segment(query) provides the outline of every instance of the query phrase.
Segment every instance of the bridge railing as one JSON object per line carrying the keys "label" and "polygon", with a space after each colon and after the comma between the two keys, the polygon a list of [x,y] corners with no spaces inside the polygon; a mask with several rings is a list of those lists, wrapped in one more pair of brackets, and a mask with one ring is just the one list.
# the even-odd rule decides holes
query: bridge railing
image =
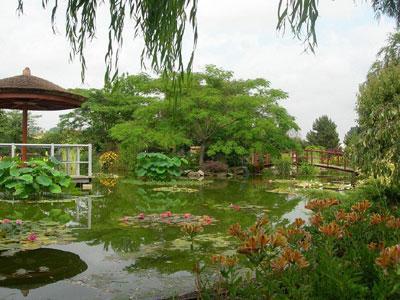
{"label": "bridge railing", "polygon": [[20,156],[22,147],[26,147],[28,158],[43,157],[47,156],[56,158],[61,164],[62,170],[72,177],[92,177],[92,144],[30,144],[8,143],[0,143],[0,156],[8,156],[13,157]]}
{"label": "bridge railing", "polygon": [[332,168],[336,167],[341,168],[344,170],[350,170],[349,163],[343,152],[339,150],[329,150],[305,149],[304,152],[304,160],[313,165],[319,165],[327,167],[332,167]]}

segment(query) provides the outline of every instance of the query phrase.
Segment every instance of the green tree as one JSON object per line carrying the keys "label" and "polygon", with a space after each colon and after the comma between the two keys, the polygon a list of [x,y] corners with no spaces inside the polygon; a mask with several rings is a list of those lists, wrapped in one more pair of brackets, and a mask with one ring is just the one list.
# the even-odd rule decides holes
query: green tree
{"label": "green tree", "polygon": [[346,148],[356,144],[358,139],[359,131],[360,133],[360,128],[357,126],[352,126],[346,134],[344,138],[343,142],[346,147]]}
{"label": "green tree", "polygon": [[106,85],[103,89],[75,90],[76,93],[79,93],[87,97],[87,101],[79,108],[67,114],[61,116],[57,127],[45,133],[41,140],[42,142],[87,143],[92,143],[95,150],[99,152],[107,150],[112,150],[117,148],[117,141],[110,136],[110,129],[119,123],[131,120],[134,112],[137,108],[149,101],[144,95],[152,93],[155,89],[151,87],[152,79],[143,73],[135,76],[129,76],[124,75],[118,78],[111,84]]}
{"label": "green tree", "polygon": [[293,118],[278,104],[279,100],[287,98],[287,94],[280,90],[270,88],[270,83],[264,79],[244,80],[233,80],[233,73],[219,69],[214,66],[207,66],[205,72],[192,74],[189,88],[184,86],[178,100],[179,104],[176,108],[172,107],[169,101],[173,94],[171,89],[162,78],[154,81],[159,87],[160,96],[150,99],[147,105],[143,105],[134,113],[132,121],[116,125],[111,131],[113,137],[121,141],[123,147],[130,147],[134,144],[138,152],[147,149],[154,151],[175,151],[193,145],[201,146],[199,164],[202,164],[206,155],[212,157],[219,154],[225,157],[232,156],[244,157],[252,151],[267,152],[275,154],[282,150],[293,147],[294,142],[288,135],[290,130],[299,130]]}
{"label": "green tree", "polygon": [[[135,37],[143,37],[144,47],[141,58],[142,66],[147,58],[148,58],[153,69],[157,72],[169,73],[177,69],[182,73],[185,69],[182,53],[183,43],[183,37],[186,31],[186,25],[190,26],[193,33],[193,50],[196,45],[198,36],[196,19],[198,0],[110,0],[106,1],[88,0],[71,0],[61,6],[58,0],[42,0],[41,4],[44,9],[51,11],[52,26],[54,30],[57,13],[61,8],[66,18],[66,35],[71,47],[71,58],[78,56],[82,66],[82,80],[86,68],[86,64],[84,52],[86,43],[96,36],[96,19],[99,6],[106,4],[109,8],[110,22],[108,26],[108,45],[106,53],[106,80],[114,68],[118,70],[119,49],[123,41],[123,31],[125,26],[131,26]],[[319,14],[319,0],[276,0],[279,4],[278,13],[278,30],[285,31],[287,26],[296,37],[304,39],[312,50],[317,45],[316,24]],[[400,6],[398,1],[386,0],[371,0],[371,5],[377,15],[385,15],[395,18],[398,24],[400,23]],[[17,12],[23,13],[24,0],[17,0]],[[187,65],[187,70],[191,69],[194,49]]]}
{"label": "green tree", "polygon": [[[0,142],[5,143],[22,143],[22,114],[20,111],[16,111],[10,110],[11,111],[0,110]],[[40,129],[37,124],[37,117],[29,113],[28,122],[28,138],[30,142],[33,139],[39,131]]]}
{"label": "green tree", "polygon": [[339,147],[339,136],[336,130],[337,126],[328,116],[324,115],[315,120],[312,127],[312,131],[308,132],[306,137],[309,144],[311,145],[320,146],[324,147],[328,149],[335,149]]}
{"label": "green tree", "polygon": [[387,184],[400,185],[400,124],[399,120],[400,110],[400,63],[398,50],[400,43],[400,33],[396,33],[390,37],[388,46],[384,47],[380,52],[377,61],[373,65],[367,79],[360,87],[357,103],[358,122],[360,129],[359,136],[359,140],[356,146],[355,157],[358,166],[365,174],[380,178]]}

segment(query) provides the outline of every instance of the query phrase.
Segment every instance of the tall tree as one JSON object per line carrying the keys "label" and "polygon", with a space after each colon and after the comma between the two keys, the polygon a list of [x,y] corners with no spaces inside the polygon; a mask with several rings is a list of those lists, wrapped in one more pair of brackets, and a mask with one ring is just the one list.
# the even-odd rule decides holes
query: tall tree
{"label": "tall tree", "polygon": [[346,134],[344,138],[343,142],[346,147],[346,148],[356,144],[358,139],[359,131],[360,133],[360,128],[357,126],[352,126]]}
{"label": "tall tree", "polygon": [[299,129],[293,118],[278,104],[279,100],[287,98],[287,94],[280,90],[271,88],[269,82],[263,79],[245,80],[233,80],[233,73],[219,69],[214,66],[207,66],[205,73],[193,73],[190,86],[183,88],[176,111],[170,104],[169,99],[173,93],[162,79],[158,79],[160,97],[151,100],[148,104],[136,110],[131,121],[117,125],[112,129],[112,136],[122,142],[126,147],[135,145],[138,150],[148,149],[168,151],[175,151],[179,148],[197,145],[201,147],[199,163],[203,162],[206,154],[211,157],[220,154],[226,157],[230,155],[245,156],[252,151],[266,151],[276,154],[293,146],[293,141],[288,135],[289,131]]}
{"label": "tall tree", "polygon": [[378,59],[373,65],[367,79],[360,87],[357,102],[358,123],[360,129],[358,142],[355,151],[355,159],[361,171],[368,175],[379,177],[386,184],[400,185],[400,124],[399,120],[400,112],[400,58],[398,49],[400,49],[400,34],[399,32],[392,35],[387,45],[379,52]]}
{"label": "tall tree", "polygon": [[328,149],[335,149],[339,147],[339,136],[336,130],[337,126],[328,116],[324,115],[315,120],[312,127],[311,131],[307,133],[307,140],[309,144],[324,147]]}
{"label": "tall tree", "polygon": [[74,91],[87,97],[87,101],[79,108],[67,114],[61,116],[57,127],[48,132],[41,138],[42,142],[89,143],[94,145],[95,150],[99,152],[117,148],[117,141],[110,136],[110,129],[119,123],[131,120],[136,109],[150,101],[145,95],[151,94],[156,89],[151,86],[153,81],[148,75],[142,74],[132,76],[122,75],[111,84],[107,84],[103,89],[77,90]]}
{"label": "tall tree", "polygon": [[[85,52],[85,45],[95,37],[98,7],[103,4],[109,7],[110,22],[108,26],[108,45],[106,53],[106,63],[107,67],[106,78],[108,79],[111,72],[118,70],[119,49],[123,41],[123,31],[125,26],[133,24],[132,29],[135,37],[142,37],[144,41],[144,48],[142,54],[142,65],[148,57],[151,67],[158,73],[170,73],[176,69],[183,73],[185,66],[182,53],[183,43],[183,37],[186,31],[186,25],[190,26],[193,33],[193,50],[186,69],[190,70],[193,59],[193,53],[198,37],[196,21],[198,0],[111,0],[106,1],[90,0],[69,0],[64,6],[57,0],[42,0],[41,4],[43,8],[51,11],[51,20],[54,29],[57,12],[61,9],[66,17],[66,35],[71,47],[71,58],[78,56],[82,66],[82,80],[86,67]],[[304,39],[312,50],[317,45],[316,24],[319,14],[319,0],[276,0],[279,4],[277,29],[285,31],[287,26],[295,36]],[[398,24],[400,23],[400,6],[399,1],[387,0],[371,0],[371,5],[377,15],[385,15],[395,18]],[[17,0],[17,10],[22,14],[25,0]]]}

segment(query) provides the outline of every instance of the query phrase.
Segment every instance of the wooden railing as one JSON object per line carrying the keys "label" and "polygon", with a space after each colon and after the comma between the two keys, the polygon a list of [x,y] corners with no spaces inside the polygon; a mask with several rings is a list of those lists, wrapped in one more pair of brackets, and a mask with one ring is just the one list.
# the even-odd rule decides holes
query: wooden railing
{"label": "wooden railing", "polygon": [[[298,165],[303,162],[305,162],[311,165],[318,167],[337,170],[347,172],[351,172],[355,173],[355,170],[351,167],[347,158],[345,157],[343,152],[339,150],[326,150],[308,149],[303,151],[305,152],[302,157],[295,151],[291,151],[282,153],[282,155],[288,155],[293,165]],[[271,159],[269,154],[265,154],[261,155],[256,153],[251,156],[251,164],[257,168],[257,169],[261,169],[265,167],[270,167],[272,164]]]}
{"label": "wooden railing", "polygon": [[0,156],[8,156],[13,157],[20,156],[22,151],[21,151],[24,146],[27,150],[27,157],[30,158],[47,156],[56,158],[60,163],[66,173],[72,177],[92,177],[92,144],[29,144],[7,143],[0,143]]}

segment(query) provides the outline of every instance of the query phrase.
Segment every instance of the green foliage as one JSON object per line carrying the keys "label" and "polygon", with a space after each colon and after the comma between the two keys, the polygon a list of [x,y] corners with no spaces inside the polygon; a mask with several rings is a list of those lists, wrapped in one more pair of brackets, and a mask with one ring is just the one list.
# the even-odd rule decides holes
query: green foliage
{"label": "green foliage", "polygon": [[307,140],[309,144],[319,146],[325,147],[327,149],[335,149],[339,147],[339,136],[336,130],[336,125],[329,117],[325,115],[316,119],[313,124],[311,131],[307,133]]}
{"label": "green foliage", "polygon": [[[21,125],[22,121],[22,113],[17,111],[8,111],[0,110],[0,142],[5,143],[20,143],[22,136],[22,129]],[[37,117],[29,114],[28,121],[28,137],[31,138],[39,131],[37,124]]]}
{"label": "green foliage", "polygon": [[298,169],[299,175],[306,176],[314,176],[318,173],[318,169],[312,165],[304,162],[302,163],[301,163]]}
{"label": "green foliage", "polygon": [[27,162],[22,162],[19,158],[9,159],[6,158],[0,161],[0,191],[13,197],[23,199],[40,197],[43,193],[60,194],[62,190],[68,188],[71,184],[71,179],[64,173],[57,170],[58,162],[54,159],[34,159]]}
{"label": "green foliage", "polygon": [[295,143],[288,136],[288,132],[299,129],[293,117],[289,115],[285,109],[279,105],[278,101],[287,98],[287,94],[280,90],[271,88],[269,82],[264,79],[238,80],[233,79],[233,73],[219,69],[214,66],[206,66],[205,72],[192,74],[190,86],[184,86],[179,98],[179,104],[175,111],[171,105],[174,93],[163,78],[154,79],[152,83],[153,90],[148,95],[146,104],[139,107],[133,114],[131,120],[119,123],[111,129],[111,136],[121,142],[121,149],[136,147],[136,152],[145,151],[151,151],[176,152],[180,150],[184,150],[193,145],[200,146],[199,164],[203,163],[207,155],[212,158],[223,157],[225,161],[246,157],[251,151],[267,152],[277,154],[284,149],[290,149]]}
{"label": "green foliage", "polygon": [[350,129],[346,134],[344,138],[343,142],[346,147],[352,147],[356,144],[358,139],[358,135],[360,130],[358,126],[354,126],[350,128]]}
{"label": "green foliage", "polygon": [[217,265],[217,280],[207,284],[199,272],[197,280],[200,282],[201,298],[208,299],[241,299],[249,296],[253,299],[336,299],[396,299],[400,297],[399,279],[400,281],[399,234],[398,230],[400,220],[397,209],[392,210],[380,203],[375,205],[366,200],[357,201],[351,197],[342,202],[335,199],[312,200],[305,206],[313,211],[308,224],[303,219],[296,219],[292,224],[274,224],[265,218],[260,219],[248,229],[242,229],[241,224],[233,224],[228,231],[237,241],[236,256],[214,256],[211,261]]}
{"label": "green foliage", "polygon": [[[121,1],[117,0],[101,1],[94,0],[78,1],[68,1],[66,5],[59,6],[59,1],[42,0],[41,4],[43,8],[51,12],[51,18],[53,30],[55,26],[57,13],[62,10],[65,17],[65,24],[66,36],[71,48],[70,59],[78,56],[82,67],[82,79],[84,79],[86,63],[84,51],[86,45],[96,36],[98,8],[102,5],[107,5],[109,9],[108,45],[105,57],[106,61],[106,82],[114,69],[117,74],[118,68],[119,49],[122,45],[124,28],[129,25],[132,31],[131,37],[143,37],[144,47],[140,58],[143,66],[147,58],[156,73],[170,73],[175,79],[182,80],[182,76],[177,77],[173,71],[178,70],[182,74],[185,69],[183,57],[183,37],[186,31],[186,25],[190,26],[193,37],[193,47],[195,47],[198,38],[197,25],[197,0],[182,0],[162,2],[151,0],[135,0]],[[312,51],[317,44],[316,25],[318,19],[320,0],[292,0],[288,1],[278,0],[278,20],[277,29],[285,32],[287,26],[296,38],[303,38]],[[400,9],[398,1],[386,0],[371,0],[371,5],[377,16],[384,15],[395,18],[398,24],[400,23]],[[16,0],[18,13],[24,13],[24,0]],[[194,49],[187,65],[186,71],[190,71],[193,60]]]}
{"label": "green foliage", "polygon": [[[279,0],[278,13],[278,20],[277,29],[285,32],[287,26],[296,38],[303,39],[312,52],[317,45],[316,25],[319,15],[319,9],[320,1],[316,0],[291,0],[287,1]],[[395,19],[398,25],[400,24],[400,7],[399,2],[388,0],[371,0],[371,5],[377,17],[384,15]]]}
{"label": "green foliage", "polygon": [[286,177],[290,176],[291,172],[292,164],[290,157],[282,156],[281,158],[277,158],[272,160],[272,162],[274,166],[278,176]]}
{"label": "green foliage", "polygon": [[[108,45],[105,57],[106,63],[106,71],[105,78],[108,82],[112,71],[118,72],[119,49],[122,45],[123,39],[123,33],[125,25],[132,25],[133,37],[142,37],[144,41],[144,46],[141,56],[141,62],[144,66],[148,58],[151,66],[156,73],[171,73],[177,69],[182,72],[185,70],[182,53],[183,41],[186,25],[190,25],[193,32],[194,45],[197,40],[197,24],[196,19],[197,1],[185,0],[162,2],[151,0],[133,0],[125,1],[109,0],[107,4],[110,17],[110,23],[108,27]],[[81,1],[69,1],[67,5],[59,7],[58,1],[42,0],[43,9],[50,10],[52,25],[54,30],[58,10],[63,10],[66,20],[66,36],[70,44],[71,49],[70,58],[78,56],[82,67],[81,76],[84,81],[86,62],[84,52],[86,44],[96,36],[96,24],[97,11],[100,5],[107,5],[102,1],[91,0]],[[18,6],[17,10],[22,14],[24,0],[17,0]],[[193,57],[193,52],[187,68],[191,68]]]}
{"label": "green foliage", "polygon": [[400,135],[400,123],[398,119],[400,112],[400,62],[397,50],[400,44],[400,33],[396,33],[391,38],[389,45],[381,50],[380,54],[381,58],[373,65],[365,83],[360,86],[359,94],[357,102],[357,107],[359,131],[359,138],[354,151],[354,158],[361,171],[367,175],[378,177],[387,185],[400,185],[400,149],[399,145]]}
{"label": "green foliage", "polygon": [[187,164],[187,161],[185,159],[176,157],[171,158],[161,153],[140,153],[137,157],[137,163],[136,174],[137,176],[157,181],[168,181],[181,175],[180,169],[183,164]]}
{"label": "green foliage", "polygon": [[54,208],[49,211],[49,215],[47,219],[48,219],[51,221],[57,222],[63,224],[64,224],[70,221],[72,218],[69,214],[58,208]]}
{"label": "green foliage", "polygon": [[[110,135],[110,129],[117,124],[132,120],[133,113],[140,107],[149,101],[147,96],[156,91],[153,87],[152,79],[148,75],[142,74],[127,77],[124,75],[115,80],[112,84],[108,84],[101,90],[92,89],[88,90],[75,90],[73,91],[88,98],[82,106],[67,114],[61,116],[57,127],[52,129],[45,133],[39,142],[46,143],[54,143],[55,141],[59,143],[92,143],[95,151],[100,152],[115,150],[118,146],[116,139]],[[126,154],[133,152],[128,150]],[[137,156],[133,155],[133,160]]]}

